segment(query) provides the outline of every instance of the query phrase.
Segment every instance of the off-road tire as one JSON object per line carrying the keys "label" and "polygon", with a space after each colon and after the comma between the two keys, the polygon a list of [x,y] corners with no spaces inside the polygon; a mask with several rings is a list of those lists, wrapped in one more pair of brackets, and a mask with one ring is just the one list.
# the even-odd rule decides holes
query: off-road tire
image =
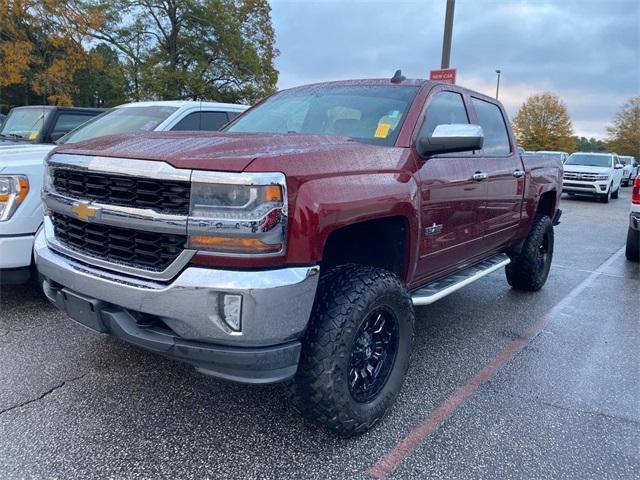
{"label": "off-road tire", "polygon": [[[321,277],[308,330],[305,335],[297,374],[289,384],[289,395],[294,406],[307,420],[324,426],[338,435],[347,437],[364,433],[376,424],[393,404],[402,386],[409,362],[414,333],[414,310],[410,296],[401,280],[391,272],[377,268],[352,264],[335,267]],[[394,360],[383,387],[375,397],[364,403],[356,401],[350,390],[348,375],[351,351],[360,328],[369,316],[381,308],[392,311],[397,324],[397,341]]]}
{"label": "off-road tire", "polygon": [[[537,215],[520,252],[511,256],[511,262],[505,269],[508,283],[516,290],[531,291],[531,292],[540,290],[547,280],[553,256],[554,240],[553,223],[548,215]],[[545,246],[547,256],[541,259],[541,248]]]}
{"label": "off-road tire", "polygon": [[619,198],[619,194],[620,186],[616,191],[612,192],[611,197],[613,199],[617,199]]}
{"label": "off-road tire", "polygon": [[640,231],[632,229],[633,228],[629,227],[626,243],[625,255],[628,261],[639,262],[640,260]]}

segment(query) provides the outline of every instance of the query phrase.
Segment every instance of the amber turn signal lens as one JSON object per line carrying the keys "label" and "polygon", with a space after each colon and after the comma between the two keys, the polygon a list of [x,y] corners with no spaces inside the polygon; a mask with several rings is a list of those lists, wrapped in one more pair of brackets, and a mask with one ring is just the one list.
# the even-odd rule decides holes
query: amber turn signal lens
{"label": "amber turn signal lens", "polygon": [[18,194],[18,201],[19,205],[23,201],[27,194],[29,190],[29,183],[27,179],[28,178],[22,177],[19,180],[20,190]]}
{"label": "amber turn signal lens", "polygon": [[264,187],[264,195],[266,201],[271,202],[282,201],[282,188],[278,185],[271,185]]}
{"label": "amber turn signal lens", "polygon": [[189,247],[194,248],[213,249],[218,252],[225,253],[276,253],[282,250],[282,243],[268,244],[258,239],[244,238],[224,237],[199,235],[189,236]]}

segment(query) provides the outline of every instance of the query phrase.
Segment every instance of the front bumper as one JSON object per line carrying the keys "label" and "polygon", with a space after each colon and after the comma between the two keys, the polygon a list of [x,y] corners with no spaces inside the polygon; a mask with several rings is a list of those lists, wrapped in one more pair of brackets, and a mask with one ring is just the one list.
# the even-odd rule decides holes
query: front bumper
{"label": "front bumper", "polygon": [[573,193],[585,195],[603,195],[608,193],[610,186],[609,180],[593,182],[587,182],[572,180],[563,180],[563,192],[568,193]]}
{"label": "front bumper", "polygon": [[[253,383],[266,383],[283,380],[292,376],[297,367],[301,338],[309,320],[317,288],[319,268],[315,266],[261,271],[233,271],[188,267],[170,283],[159,283],[97,269],[58,253],[47,246],[44,234],[40,233],[36,238],[34,251],[38,269],[45,279],[44,288],[49,299],[76,320],[94,330],[115,335],[142,347],[191,363],[204,372],[224,378]],[[220,305],[223,294],[242,295],[241,332],[232,331],[223,320]],[[86,322],[87,308],[91,313],[92,322]]]}
{"label": "front bumper", "polygon": [[9,235],[0,237],[0,269],[14,269],[31,266],[32,261],[32,256],[34,241],[34,234],[28,235]]}

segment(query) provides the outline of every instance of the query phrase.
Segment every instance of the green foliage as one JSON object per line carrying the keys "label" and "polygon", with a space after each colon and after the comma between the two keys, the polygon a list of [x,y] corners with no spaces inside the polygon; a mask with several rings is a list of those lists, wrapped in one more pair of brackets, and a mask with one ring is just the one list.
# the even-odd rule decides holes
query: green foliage
{"label": "green foliage", "polygon": [[92,61],[88,67],[76,73],[74,81],[78,88],[78,94],[74,96],[74,104],[78,106],[111,107],[127,102],[126,93],[128,86],[124,68],[118,57],[117,52],[106,44],[100,44],[89,51]]}
{"label": "green foliage", "polygon": [[611,125],[607,129],[609,136],[607,143],[609,149],[621,155],[630,155],[640,159],[640,96],[630,97],[620,110],[616,114]]}
{"label": "green foliage", "polygon": [[259,98],[274,92],[278,74],[273,65],[273,61],[278,52],[274,47],[275,37],[271,24],[269,3],[264,0],[99,0],[92,5],[101,11],[106,21],[104,27],[94,33],[95,38],[111,44],[119,51],[125,63],[134,98],[187,99],[211,99],[220,101],[252,103]]}
{"label": "green foliage", "polygon": [[91,106],[113,106],[130,100],[159,99],[196,99],[243,103],[251,103],[275,91],[278,75],[273,63],[278,53],[275,47],[275,36],[271,23],[271,9],[267,0],[69,0],[1,0],[0,6],[0,109],[7,111],[10,106],[45,102]]}
{"label": "green foliage", "polygon": [[577,136],[573,138],[576,142],[576,151],[583,152],[603,152],[608,150],[606,145],[604,141],[599,140],[593,137],[589,138],[585,137],[577,137]]}
{"label": "green foliage", "polygon": [[565,105],[559,97],[549,92],[531,96],[530,95],[513,118],[513,128],[519,145],[523,146],[527,150],[547,150],[573,152],[576,146],[574,140],[572,123]]}

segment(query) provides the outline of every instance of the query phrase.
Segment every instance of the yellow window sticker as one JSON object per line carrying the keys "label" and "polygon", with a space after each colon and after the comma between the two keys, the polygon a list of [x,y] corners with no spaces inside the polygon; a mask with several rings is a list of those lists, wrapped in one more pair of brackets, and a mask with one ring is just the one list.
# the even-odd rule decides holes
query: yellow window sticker
{"label": "yellow window sticker", "polygon": [[379,123],[375,132],[374,135],[375,138],[386,138],[389,134],[391,127],[391,125],[386,123]]}
{"label": "yellow window sticker", "polygon": [[26,139],[29,140],[35,140],[37,137],[37,132],[30,132],[26,135]]}

